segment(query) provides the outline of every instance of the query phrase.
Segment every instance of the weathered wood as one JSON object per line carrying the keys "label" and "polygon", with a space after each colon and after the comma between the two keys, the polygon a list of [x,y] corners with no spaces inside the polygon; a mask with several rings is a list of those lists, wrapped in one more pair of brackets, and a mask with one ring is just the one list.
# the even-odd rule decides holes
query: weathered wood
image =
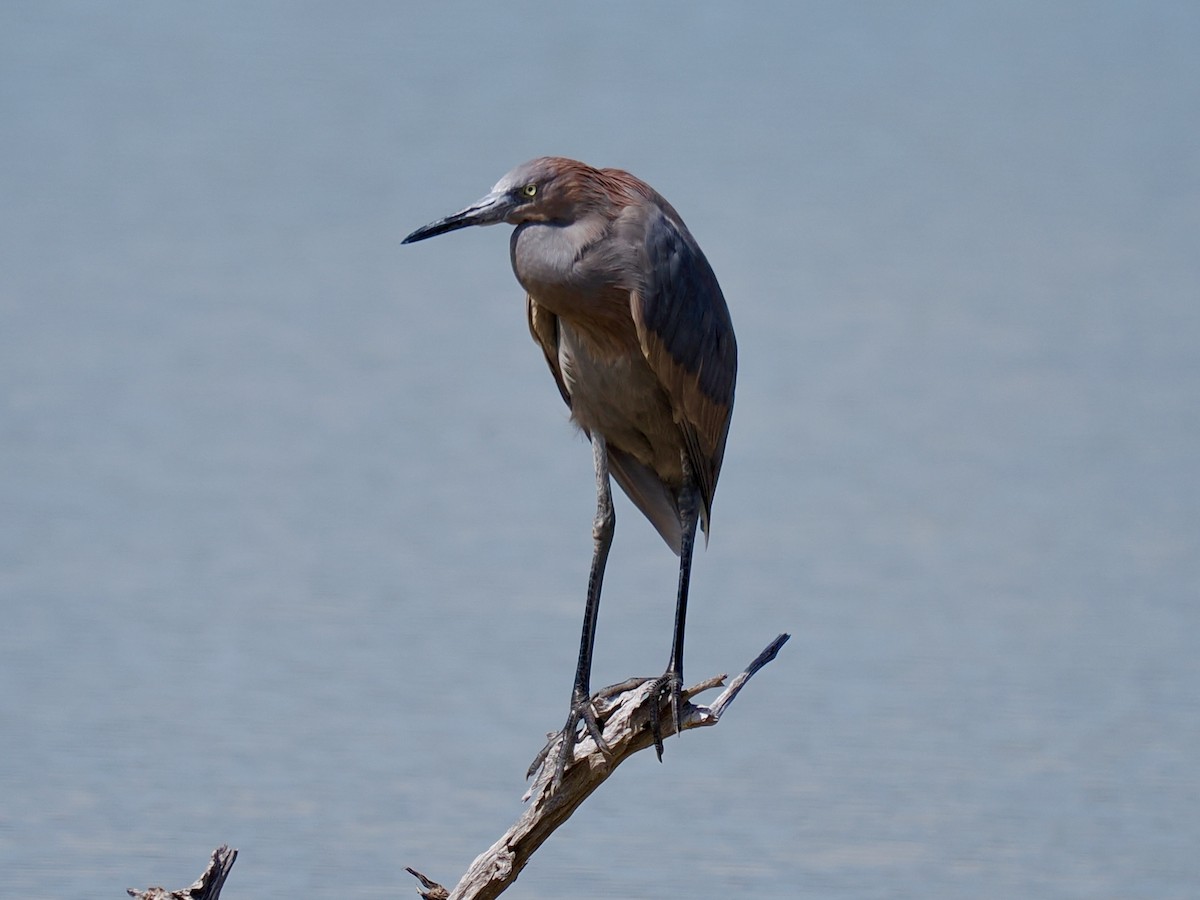
{"label": "weathered wood", "polygon": [[127,893],[136,900],[218,900],[223,885],[237,857],[238,851],[223,845],[213,851],[208,866],[198,880],[187,888],[171,891],[161,887],[151,887],[144,890],[127,889]]}
{"label": "weathered wood", "polygon": [[[601,751],[592,737],[586,735],[575,745],[573,757],[557,790],[550,791],[556,755],[553,747],[522,800],[531,801],[524,812],[494,845],[474,860],[452,892],[412,868],[406,869],[423,884],[418,893],[426,900],[490,900],[500,895],[517,877],[539,846],[631,755],[655,745],[649,726],[652,703],[657,703],[655,679],[632,679],[601,691],[597,706],[607,754]],[[690,702],[697,694],[724,685],[726,676],[720,674],[684,690],[683,730],[715,725],[749,679],[774,657],[790,636],[781,633],[725,689],[710,706],[697,705]],[[159,886],[142,890],[128,889],[128,894],[136,900],[217,900],[239,851],[223,845],[215,850],[203,875],[190,887],[170,892]],[[672,715],[659,718],[664,737],[675,732]]]}
{"label": "weathered wood", "polygon": [[[544,841],[630,756],[655,744],[648,725],[651,713],[650,704],[656,701],[654,680],[633,679],[600,692],[604,699],[598,704],[604,740],[610,750],[606,756],[588,735],[580,739],[558,789],[552,793],[548,790],[553,774],[555,753],[552,749],[523,799],[531,801],[520,818],[486,851],[477,857],[452,891],[412,869],[407,870],[422,882],[421,896],[427,900],[489,900],[498,896],[511,884]],[[699,693],[724,684],[725,675],[710,678],[684,691],[683,730],[715,725],[748,680],[777,654],[790,635],[781,633],[725,689],[709,707],[689,702]],[[660,717],[664,736],[675,733],[671,715]]]}

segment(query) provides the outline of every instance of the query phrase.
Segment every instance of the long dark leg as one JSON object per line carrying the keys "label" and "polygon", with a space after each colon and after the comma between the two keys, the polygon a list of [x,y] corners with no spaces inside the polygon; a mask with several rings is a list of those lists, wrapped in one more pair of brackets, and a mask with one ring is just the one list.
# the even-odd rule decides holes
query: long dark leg
{"label": "long dark leg", "polygon": [[[699,496],[691,466],[685,451],[683,455],[683,468],[684,482],[679,495],[679,510],[682,536],[674,631],[670,661],[667,670],[659,680],[659,694],[668,693],[676,734],[682,730],[682,668],[687,604],[694,544],[698,522],[698,508]],[[661,762],[663,747],[658,703],[652,706],[651,729],[654,736],[657,756]]]}
{"label": "long dark leg", "polygon": [[[594,432],[591,437],[596,475],[597,507],[593,525],[594,550],[589,578],[579,653],[569,716],[561,736],[552,785],[552,790],[560,783],[567,764],[572,760],[578,725],[581,720],[601,750],[607,751],[590,697],[590,675],[600,597],[605,568],[615,528],[615,512],[612,500],[605,438]],[[531,777],[543,763],[557,738],[554,738],[541,752],[530,767],[527,777]]]}
{"label": "long dark leg", "polygon": [[590,694],[590,675],[601,589],[607,559],[615,529],[615,512],[612,499],[609,475],[606,441],[596,432],[591,438],[596,476],[597,507],[593,525],[594,550],[589,578],[578,660],[572,699],[574,705],[588,700]]}

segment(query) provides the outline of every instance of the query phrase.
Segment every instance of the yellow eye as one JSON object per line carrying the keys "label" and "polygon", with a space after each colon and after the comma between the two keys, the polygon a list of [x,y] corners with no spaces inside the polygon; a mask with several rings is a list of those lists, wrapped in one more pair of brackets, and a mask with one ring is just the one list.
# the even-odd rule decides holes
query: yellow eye
{"label": "yellow eye", "polygon": [[537,186],[534,184],[528,184],[522,188],[522,194],[528,198],[533,198],[537,192]]}

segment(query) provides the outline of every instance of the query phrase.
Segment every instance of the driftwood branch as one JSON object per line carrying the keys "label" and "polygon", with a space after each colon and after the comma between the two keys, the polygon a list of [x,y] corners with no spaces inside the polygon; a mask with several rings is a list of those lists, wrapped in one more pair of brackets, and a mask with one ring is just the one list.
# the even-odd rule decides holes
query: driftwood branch
{"label": "driftwood branch", "polygon": [[[551,793],[548,788],[553,775],[553,751],[549,755],[523,799],[531,801],[521,816],[493,846],[477,857],[452,891],[412,869],[406,869],[423,884],[418,893],[426,900],[489,900],[498,896],[512,883],[541,844],[630,756],[655,744],[648,725],[651,713],[650,704],[656,702],[654,681],[635,679],[600,692],[606,698],[598,704],[607,756],[587,734],[580,739],[558,789]],[[742,673],[735,677],[710,706],[692,704],[691,697],[724,684],[726,675],[714,676],[684,691],[683,730],[715,725],[750,677],[774,658],[790,635],[782,634],[773,640]],[[664,736],[675,732],[671,715],[660,716]]]}
{"label": "driftwood branch", "polygon": [[127,893],[136,900],[218,900],[223,885],[237,857],[238,851],[223,845],[213,851],[208,866],[198,880],[189,887],[174,891],[169,891],[161,887],[151,887],[144,890],[127,889]]}
{"label": "driftwood branch", "polygon": [[[513,882],[541,844],[630,756],[655,744],[649,726],[652,703],[658,702],[654,680],[634,679],[603,690],[597,704],[607,755],[586,735],[577,742],[572,759],[557,790],[549,790],[554,770],[552,751],[523,798],[531,801],[521,816],[493,846],[477,857],[452,891],[411,868],[406,870],[422,883],[418,893],[426,900],[490,900],[500,895]],[[684,730],[715,725],[749,679],[776,655],[790,635],[780,634],[724,690],[709,706],[694,704],[692,698],[705,691],[724,685],[726,675],[711,677],[683,691],[682,726]],[[127,891],[136,900],[217,900],[239,852],[224,845],[214,850],[205,872],[190,887],[174,891],[158,887]],[[675,732],[673,716],[662,715],[659,722],[665,737]]]}

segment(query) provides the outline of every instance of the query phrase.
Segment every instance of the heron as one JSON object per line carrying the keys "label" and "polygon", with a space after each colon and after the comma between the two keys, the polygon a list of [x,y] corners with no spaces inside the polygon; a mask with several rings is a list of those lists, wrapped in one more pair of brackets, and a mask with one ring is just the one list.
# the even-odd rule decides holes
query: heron
{"label": "heron", "polygon": [[590,682],[602,582],[615,527],[610,474],[679,558],[673,639],[667,669],[655,682],[650,724],[659,761],[663,753],[660,707],[669,705],[675,732],[681,732],[683,651],[689,584],[697,526],[708,538],[712,503],[726,445],[735,393],[737,351],[732,321],[718,281],[700,246],[672,205],[649,184],[621,169],[598,168],[564,157],[540,157],[514,167],[478,202],[412,232],[402,242],[408,244],[467,227],[507,223],[515,226],[510,238],[510,259],[516,279],[525,290],[528,325],[576,425],[591,441],[598,503],[593,522],[593,549],[579,651],[567,722],[539,753],[527,775],[532,778],[557,743],[551,789],[559,785],[583,730],[607,753]]}

